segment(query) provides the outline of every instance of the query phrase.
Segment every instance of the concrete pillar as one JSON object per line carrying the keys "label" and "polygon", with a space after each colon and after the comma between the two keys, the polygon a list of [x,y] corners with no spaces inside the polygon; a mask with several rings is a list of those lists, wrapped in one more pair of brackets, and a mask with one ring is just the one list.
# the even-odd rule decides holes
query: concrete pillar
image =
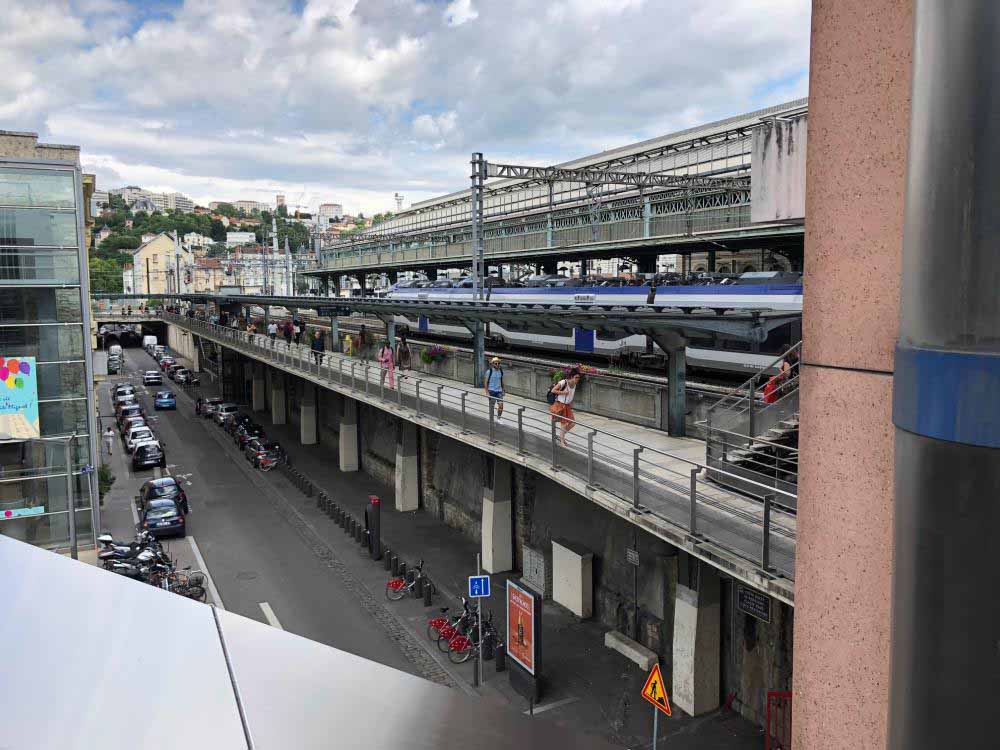
{"label": "concrete pillar", "polygon": [[200,363],[200,348],[195,336],[193,335],[190,337],[191,341],[191,354],[190,358],[191,362],[191,370],[194,372],[201,372]]}
{"label": "concrete pillar", "polygon": [[645,256],[638,257],[638,273],[655,273],[658,256],[654,255],[649,255]]}
{"label": "concrete pillar", "polygon": [[259,364],[255,364],[253,373],[252,384],[252,410],[256,412],[263,412],[266,408],[266,384],[264,366]]}
{"label": "concrete pillar", "polygon": [[[911,0],[817,0],[812,7],[805,264],[811,276],[804,293],[798,512],[794,654],[793,747],[820,750],[886,747],[890,676],[891,571],[894,557],[894,433],[891,414],[895,343],[898,335],[899,293],[910,108],[913,11]],[[928,605],[926,616],[956,617],[958,610],[942,611]]]}
{"label": "concrete pillar", "polygon": [[317,394],[315,385],[305,383],[300,406],[300,440],[302,445],[312,445],[318,443],[317,422]]}
{"label": "concrete pillar", "polygon": [[330,350],[334,352],[340,352],[341,350],[339,331],[339,319],[335,316],[331,316],[330,321]]}
{"label": "concrete pillar", "polygon": [[553,259],[554,260],[544,260],[541,264],[542,272],[546,274],[555,274],[557,271],[558,264],[557,260]]}
{"label": "concrete pillar", "polygon": [[485,376],[486,367],[485,362],[485,329],[482,323],[471,323],[466,326],[473,336],[473,385],[477,388],[482,387],[483,379]]}
{"label": "concrete pillar", "polygon": [[669,350],[668,358],[668,434],[672,436],[686,436],[686,349],[682,346]]}
{"label": "concrete pillar", "polygon": [[686,554],[681,553],[681,579],[678,583],[674,611],[672,698],[674,705],[690,715],[697,716],[716,710],[720,704],[721,612],[720,607],[720,580],[717,570]]}
{"label": "concrete pillar", "polygon": [[340,420],[339,433],[339,463],[341,472],[353,472],[359,470],[359,439],[357,401],[345,396],[342,400],[343,410]]}
{"label": "concrete pillar", "polygon": [[708,251],[708,257],[707,261],[708,265],[708,271],[715,273],[717,266],[716,251],[715,247],[710,247]]}
{"label": "concrete pillar", "polygon": [[396,446],[395,481],[395,506],[397,511],[405,512],[418,510],[420,496],[419,473],[418,426],[407,421],[400,420]]}
{"label": "concrete pillar", "polygon": [[488,573],[498,573],[513,569],[512,494],[512,468],[509,462],[498,457],[493,457],[484,483],[482,509],[481,548],[483,569]]}
{"label": "concrete pillar", "polygon": [[271,407],[272,421],[274,425],[284,425],[286,422],[286,413],[287,407],[286,402],[284,374],[275,371],[272,376],[271,387]]}

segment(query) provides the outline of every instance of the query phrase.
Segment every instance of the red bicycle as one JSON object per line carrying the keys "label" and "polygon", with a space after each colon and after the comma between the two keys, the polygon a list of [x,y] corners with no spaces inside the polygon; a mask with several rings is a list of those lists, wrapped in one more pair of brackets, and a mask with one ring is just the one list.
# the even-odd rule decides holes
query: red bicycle
{"label": "red bicycle", "polygon": [[[453,638],[466,632],[475,624],[478,613],[477,607],[470,607],[467,599],[463,597],[462,602],[463,608],[461,613],[449,619],[445,616],[432,619],[428,624],[428,638],[436,642],[440,651],[447,653],[449,649],[449,644]],[[446,613],[446,607],[441,613]]]}
{"label": "red bicycle", "polygon": [[495,643],[499,643],[499,635],[492,623],[492,611],[482,625],[482,637],[478,631],[478,627],[471,628],[469,635],[458,634],[448,642],[448,655],[450,660],[456,664],[464,663],[480,651],[483,646],[484,641],[488,638]]}
{"label": "red bicycle", "polygon": [[404,577],[400,577],[392,578],[387,582],[385,592],[386,598],[391,601],[398,601],[402,599],[413,590],[419,580],[423,578],[422,572],[424,561],[421,559],[420,563],[414,567],[415,575],[412,581],[407,583]]}

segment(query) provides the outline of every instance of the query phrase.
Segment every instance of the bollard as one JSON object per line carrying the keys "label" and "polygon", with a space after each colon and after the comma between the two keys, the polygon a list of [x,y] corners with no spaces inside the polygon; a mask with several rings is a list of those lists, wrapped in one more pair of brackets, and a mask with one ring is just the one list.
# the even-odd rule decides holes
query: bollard
{"label": "bollard", "polygon": [[325,497],[323,493],[321,493],[317,497],[316,506],[318,509],[325,510]]}
{"label": "bollard", "polygon": [[416,575],[414,570],[407,570],[405,575],[405,579],[408,584],[413,583],[415,579],[415,575]]}
{"label": "bollard", "polygon": [[397,572],[398,577],[406,578],[407,570],[407,566],[405,561],[400,561],[398,568],[398,574]]}
{"label": "bollard", "polygon": [[391,573],[393,577],[399,577],[399,560],[397,555],[393,554],[391,557]]}
{"label": "bollard", "polygon": [[349,518],[346,529],[349,535],[354,536],[356,532],[355,533],[356,523],[353,518]]}
{"label": "bollard", "polygon": [[384,556],[384,570],[391,570],[391,550],[387,549],[386,548]]}
{"label": "bollard", "polygon": [[367,531],[363,525],[364,524],[359,523],[357,527],[357,533],[356,540],[359,545],[366,546],[367,542]]}
{"label": "bollard", "polygon": [[424,582],[423,576],[416,578],[415,583],[413,590],[413,598],[423,598]]}
{"label": "bollard", "polygon": [[502,672],[506,670],[506,654],[504,644],[498,640],[496,641],[494,653],[495,665],[496,672]]}
{"label": "bollard", "polygon": [[382,548],[380,530],[380,508],[381,504],[378,496],[369,495],[369,502],[366,512],[366,523],[369,533],[368,544],[371,558],[377,561],[383,555]]}
{"label": "bollard", "polygon": [[423,586],[423,602],[424,606],[432,606],[433,583],[429,579],[425,579]]}

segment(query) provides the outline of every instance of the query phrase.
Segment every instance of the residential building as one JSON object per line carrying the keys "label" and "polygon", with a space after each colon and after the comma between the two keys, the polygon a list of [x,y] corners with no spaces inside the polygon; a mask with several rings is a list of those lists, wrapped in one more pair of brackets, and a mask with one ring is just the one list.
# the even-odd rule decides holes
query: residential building
{"label": "residential building", "polygon": [[128,186],[123,188],[110,190],[105,195],[106,203],[109,195],[120,195],[125,202],[133,211],[142,210],[154,210],[162,212],[169,210],[176,210],[184,212],[190,212],[194,210],[194,202],[188,197],[178,192],[166,193],[159,193],[148,191],[136,186]]}
{"label": "residential building", "polygon": [[134,264],[130,263],[125,263],[123,266],[123,284],[122,286],[124,294],[130,294],[135,293],[135,281]]}
{"label": "residential building", "polygon": [[327,225],[338,222],[344,216],[344,212],[342,204],[329,203],[325,203],[318,206],[317,216],[317,220],[320,225]]}
{"label": "residential building", "polygon": [[94,236],[94,247],[99,246],[106,238],[112,234],[112,230],[105,224]]}
{"label": "residential building", "polygon": [[265,210],[270,210],[268,205],[258,201],[244,200],[238,200],[240,201],[235,201],[231,204],[238,210],[243,211],[249,215],[256,212],[258,213]]}
{"label": "residential building", "polygon": [[234,247],[249,244],[256,242],[256,236],[253,232],[233,231],[226,232],[226,243],[227,247]]}
{"label": "residential building", "polygon": [[[194,267],[194,257],[190,249],[176,243],[173,234],[164,232],[154,236],[132,252],[134,268],[134,289],[137,294],[166,294],[177,291],[184,292],[189,290],[193,282],[192,271]],[[180,278],[180,285],[178,288],[178,274]]]}
{"label": "residential building", "polygon": [[228,283],[226,271],[220,258],[195,258],[193,273],[193,291],[197,293],[215,293],[219,287]]}
{"label": "residential building", "polygon": [[[0,534],[51,548],[66,548],[70,535],[69,513],[73,509],[78,545],[93,544],[93,530],[100,525],[95,472],[88,470],[97,460],[96,405],[94,399],[86,228],[90,220],[89,205],[95,186],[93,177],[81,172],[78,146],[40,144],[36,133],[0,131],[0,249],[4,270],[0,285],[0,348],[8,368],[16,359],[20,383],[8,387],[26,402],[26,408],[0,415]],[[71,476],[67,482],[66,443],[70,452]],[[66,488],[72,491],[72,506]]]}
{"label": "residential building", "polygon": [[145,243],[156,237],[158,233],[152,232],[147,232],[142,234],[140,239],[141,243]]}
{"label": "residential building", "polygon": [[281,194],[278,194],[275,196],[276,200],[276,208],[282,206],[286,205],[285,199],[285,195]]}
{"label": "residential building", "polygon": [[164,194],[165,204],[167,210],[176,210],[182,212],[192,212],[195,207],[193,200],[186,196],[177,192]]}
{"label": "residential building", "polygon": [[229,227],[231,222],[229,218],[221,214],[211,213],[211,219],[220,221],[224,227]]}
{"label": "residential building", "polygon": [[150,196],[144,196],[146,195],[137,197],[131,204],[130,207],[133,212],[143,211],[147,213],[151,214],[161,209],[155,203]]}
{"label": "residential building", "polygon": [[295,273],[289,274],[289,260],[284,253],[273,254],[270,247],[264,248],[257,244],[237,246],[223,264],[233,273],[228,277],[231,283],[241,286],[245,294],[271,293],[278,294],[290,294],[290,282]]}
{"label": "residential building", "polygon": [[210,245],[214,242],[211,237],[208,237],[196,232],[189,232],[183,236],[183,243],[191,248],[200,247],[205,247]]}

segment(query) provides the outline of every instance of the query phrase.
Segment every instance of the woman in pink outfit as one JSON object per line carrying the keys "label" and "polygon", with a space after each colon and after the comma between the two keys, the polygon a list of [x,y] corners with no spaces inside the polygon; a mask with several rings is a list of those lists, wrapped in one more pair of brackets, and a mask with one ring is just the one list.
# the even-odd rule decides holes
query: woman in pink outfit
{"label": "woman in pink outfit", "polygon": [[382,369],[388,369],[388,382],[390,389],[394,389],[394,357],[392,349],[389,344],[388,340],[385,340],[382,345],[378,353],[378,361]]}

